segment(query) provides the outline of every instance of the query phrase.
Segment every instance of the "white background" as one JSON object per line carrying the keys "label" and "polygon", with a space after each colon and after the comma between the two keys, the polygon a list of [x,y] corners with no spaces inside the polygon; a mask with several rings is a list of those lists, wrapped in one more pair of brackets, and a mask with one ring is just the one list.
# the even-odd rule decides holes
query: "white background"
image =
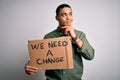
{"label": "white background", "polygon": [[56,20],[55,19],[55,10],[58,5],[62,3],[66,3],[70,4],[73,10],[74,21],[73,24],[74,28],[79,30],[85,32],[89,41],[94,48],[95,50],[95,57],[92,61],[88,61],[84,59],[83,58],[84,64],[84,69],[83,80],[120,80],[120,49],[120,0],[0,0],[0,80],[45,80],[44,71],[40,71],[34,75],[33,76],[29,76],[25,74],[24,70],[24,66],[27,62],[28,60],[28,56],[27,41],[33,39],[42,39],[45,34],[57,28],[58,24]]}

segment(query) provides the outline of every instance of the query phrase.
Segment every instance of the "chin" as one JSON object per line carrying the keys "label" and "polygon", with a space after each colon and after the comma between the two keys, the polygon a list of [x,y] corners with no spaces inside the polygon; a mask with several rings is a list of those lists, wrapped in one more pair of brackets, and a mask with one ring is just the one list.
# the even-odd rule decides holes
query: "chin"
{"label": "chin", "polygon": [[63,26],[71,26],[71,24],[66,24]]}

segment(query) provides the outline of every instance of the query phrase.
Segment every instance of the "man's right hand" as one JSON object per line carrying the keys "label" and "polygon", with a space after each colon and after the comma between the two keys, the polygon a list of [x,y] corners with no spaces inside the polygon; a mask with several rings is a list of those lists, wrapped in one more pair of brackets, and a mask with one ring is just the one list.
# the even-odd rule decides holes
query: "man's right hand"
{"label": "man's right hand", "polygon": [[32,75],[36,73],[37,71],[38,73],[38,68],[27,65],[25,65],[25,71],[28,75]]}

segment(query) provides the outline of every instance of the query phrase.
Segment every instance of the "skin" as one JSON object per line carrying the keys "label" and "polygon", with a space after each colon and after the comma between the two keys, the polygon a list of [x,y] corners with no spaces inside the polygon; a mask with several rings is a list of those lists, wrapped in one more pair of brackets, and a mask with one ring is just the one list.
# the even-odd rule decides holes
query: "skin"
{"label": "skin", "polygon": [[[73,19],[72,12],[71,8],[67,7],[63,7],[65,8],[60,9],[60,13],[56,16],[55,17],[59,24],[59,26],[58,26],[60,30],[61,30],[63,34],[65,34],[69,33],[72,39],[74,40],[76,37],[76,35],[72,26]],[[28,75],[32,75],[36,73],[37,71],[38,73],[38,68],[27,65],[25,65],[25,71]],[[83,43],[78,37],[75,41],[77,46],[80,48],[82,47]]]}
{"label": "skin", "polygon": [[58,14],[60,15],[56,16],[56,19],[59,23],[59,27],[63,33],[64,34],[65,34],[69,33],[72,38],[75,38],[76,36],[73,28],[72,27],[73,17],[72,16],[72,12],[71,8],[67,7],[63,8],[59,11],[61,12]]}

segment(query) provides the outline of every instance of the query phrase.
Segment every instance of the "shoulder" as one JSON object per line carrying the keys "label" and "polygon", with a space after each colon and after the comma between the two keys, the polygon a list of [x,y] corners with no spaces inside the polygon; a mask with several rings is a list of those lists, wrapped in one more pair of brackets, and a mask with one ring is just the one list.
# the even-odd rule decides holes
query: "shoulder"
{"label": "shoulder", "polygon": [[86,34],[82,31],[80,31],[76,29],[74,29],[74,30],[76,34],[80,34],[84,35]]}
{"label": "shoulder", "polygon": [[52,36],[56,34],[57,30],[56,32],[56,29],[52,31],[46,34],[45,33],[44,39],[51,38],[52,38]]}
{"label": "shoulder", "polygon": [[86,34],[82,31],[81,31],[74,29],[75,30],[75,34],[80,37],[82,38],[86,36]]}

